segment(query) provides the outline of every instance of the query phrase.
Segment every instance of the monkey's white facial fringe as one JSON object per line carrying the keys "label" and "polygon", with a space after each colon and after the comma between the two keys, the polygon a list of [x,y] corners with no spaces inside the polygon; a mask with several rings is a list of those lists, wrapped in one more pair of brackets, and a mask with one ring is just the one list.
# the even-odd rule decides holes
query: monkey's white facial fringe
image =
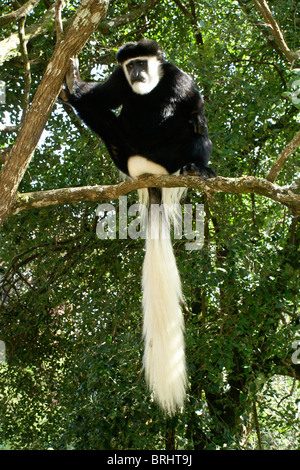
{"label": "monkey's white facial fringe", "polygon": [[[156,56],[142,56],[136,58],[130,59],[126,61],[122,64],[124,72],[128,82],[132,88],[135,93],[142,95],[150,93],[158,84],[161,78],[162,74],[161,63]],[[144,79],[145,81],[131,83],[130,77],[126,68],[126,64],[132,60],[136,60],[134,59],[147,60],[148,66],[148,71],[143,73]]]}
{"label": "monkey's white facial fringe", "polygon": [[[148,228],[148,236],[146,242],[146,251],[143,268],[143,305],[144,315],[143,332],[145,344],[144,357],[144,365],[146,380],[150,388],[154,393],[154,397],[162,409],[171,415],[184,406],[187,382],[185,358],[184,335],[184,321],[180,306],[182,299],[181,283],[170,237],[163,237],[164,230],[169,230],[170,219],[173,215],[172,207],[176,210],[184,188],[168,189],[163,190],[163,208],[167,208],[167,201],[175,204],[161,214],[157,211],[152,211]],[[149,236],[152,226],[159,227],[159,237],[154,239]],[[139,191],[142,202],[145,202],[145,191]]]}

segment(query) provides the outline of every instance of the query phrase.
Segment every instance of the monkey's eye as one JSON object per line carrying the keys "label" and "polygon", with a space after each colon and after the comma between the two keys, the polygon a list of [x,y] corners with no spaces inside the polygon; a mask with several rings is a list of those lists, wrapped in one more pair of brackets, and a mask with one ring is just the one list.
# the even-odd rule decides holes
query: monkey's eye
{"label": "monkey's eye", "polygon": [[130,63],[127,64],[126,67],[128,71],[131,71],[133,69],[134,65],[131,61]]}

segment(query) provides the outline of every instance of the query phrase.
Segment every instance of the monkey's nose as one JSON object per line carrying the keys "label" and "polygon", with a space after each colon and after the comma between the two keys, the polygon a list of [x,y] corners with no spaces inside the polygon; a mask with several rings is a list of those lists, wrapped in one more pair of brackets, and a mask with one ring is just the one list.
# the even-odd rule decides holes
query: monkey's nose
{"label": "monkey's nose", "polygon": [[144,82],[145,80],[143,76],[140,72],[133,72],[131,75],[131,81],[132,83],[137,82]]}

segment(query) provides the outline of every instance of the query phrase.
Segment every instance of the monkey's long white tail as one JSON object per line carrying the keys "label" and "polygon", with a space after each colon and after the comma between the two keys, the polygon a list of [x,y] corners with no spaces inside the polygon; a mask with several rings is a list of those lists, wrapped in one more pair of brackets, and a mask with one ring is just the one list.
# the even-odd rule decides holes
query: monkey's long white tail
{"label": "monkey's long white tail", "polygon": [[[143,307],[144,313],[143,332],[145,344],[144,357],[144,365],[146,380],[149,387],[154,393],[154,398],[163,410],[172,415],[177,409],[182,407],[184,402],[187,383],[184,344],[184,321],[180,306],[182,299],[181,283],[174,255],[170,234],[170,219],[173,213],[170,204],[164,205],[164,195],[161,206],[151,203],[151,191],[150,196],[148,227],[148,232],[146,242],[146,250],[143,268]],[[175,201],[181,196],[172,189],[163,189],[163,195],[167,193],[170,203],[170,194],[175,195]]]}

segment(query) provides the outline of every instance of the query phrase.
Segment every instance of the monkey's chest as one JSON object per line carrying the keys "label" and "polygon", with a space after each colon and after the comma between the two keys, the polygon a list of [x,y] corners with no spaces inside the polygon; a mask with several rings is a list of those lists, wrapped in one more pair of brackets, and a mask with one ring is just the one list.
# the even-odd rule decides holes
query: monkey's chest
{"label": "monkey's chest", "polygon": [[123,126],[129,130],[139,131],[143,133],[150,133],[158,129],[162,121],[161,115],[159,110],[148,107],[143,107],[143,108],[129,111],[125,110],[121,112],[120,117]]}
{"label": "monkey's chest", "polygon": [[179,135],[183,128],[184,124],[184,120],[172,102],[166,102],[159,105],[153,103],[141,104],[141,107],[123,108],[119,118],[123,129],[129,138],[134,140],[136,142],[138,141],[143,142],[148,146],[162,140],[174,139],[174,136]]}

